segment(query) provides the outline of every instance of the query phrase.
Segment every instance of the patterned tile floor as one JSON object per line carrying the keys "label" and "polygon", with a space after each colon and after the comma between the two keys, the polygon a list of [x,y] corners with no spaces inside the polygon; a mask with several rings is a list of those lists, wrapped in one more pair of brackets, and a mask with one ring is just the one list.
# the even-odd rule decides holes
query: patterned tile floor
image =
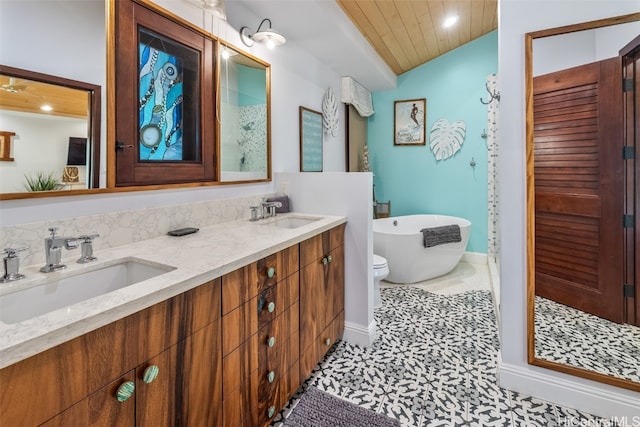
{"label": "patterned tile floor", "polygon": [[633,343],[640,343],[640,328],[635,326],[615,323],[541,297],[536,297],[535,316],[536,357],[602,373],[608,375],[640,382],[640,347]]}
{"label": "patterned tile floor", "polygon": [[[316,368],[314,372],[275,420],[274,425],[280,425],[283,416],[289,413],[304,389],[310,385],[364,407],[400,420],[403,426],[489,426],[540,427],[582,425],[595,425],[596,419],[583,413],[500,388],[497,382],[497,355],[499,343],[496,319],[485,266],[462,263],[445,278],[421,283],[414,286],[394,285],[382,287],[383,307],[374,311],[378,327],[378,336],[371,348],[364,348],[340,341]],[[604,420],[598,420],[598,426],[610,425]],[[456,286],[459,293],[452,293],[451,288]],[[449,281],[449,286],[443,286],[443,281]]]}

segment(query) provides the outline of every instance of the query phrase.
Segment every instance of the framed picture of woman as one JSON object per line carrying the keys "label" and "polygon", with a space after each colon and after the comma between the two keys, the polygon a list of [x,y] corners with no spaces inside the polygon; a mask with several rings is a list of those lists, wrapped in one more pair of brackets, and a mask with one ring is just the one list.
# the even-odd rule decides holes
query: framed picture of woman
{"label": "framed picture of woman", "polygon": [[426,98],[420,99],[394,101],[394,145],[426,145],[425,133],[426,111]]}

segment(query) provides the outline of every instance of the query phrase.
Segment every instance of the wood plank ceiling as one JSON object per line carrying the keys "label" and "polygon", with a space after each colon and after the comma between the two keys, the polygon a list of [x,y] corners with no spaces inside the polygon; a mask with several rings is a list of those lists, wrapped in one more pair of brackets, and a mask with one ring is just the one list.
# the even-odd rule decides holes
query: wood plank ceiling
{"label": "wood plank ceiling", "polygon": [[[496,29],[498,25],[497,10],[497,0],[336,0],[345,13],[397,76]],[[459,20],[455,25],[447,29],[443,28],[443,22],[449,15],[459,15]]]}
{"label": "wood plank ceiling", "polygon": [[[0,109],[48,115],[87,119],[89,110],[89,96],[86,91],[20,78],[15,78],[0,74]],[[52,112],[44,112],[40,109],[43,104],[47,104],[52,107]]]}

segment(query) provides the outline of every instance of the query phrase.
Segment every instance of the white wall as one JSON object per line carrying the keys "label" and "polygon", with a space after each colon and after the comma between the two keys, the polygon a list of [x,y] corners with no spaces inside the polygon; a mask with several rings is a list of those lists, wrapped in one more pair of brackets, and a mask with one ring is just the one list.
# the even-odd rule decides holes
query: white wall
{"label": "white wall", "polygon": [[347,216],[347,224],[345,235],[345,328],[344,339],[349,342],[363,346],[369,346],[375,338],[375,324],[373,314],[373,209],[372,204],[373,180],[372,173],[310,173],[285,173],[275,174],[276,189],[288,188],[292,211]]}
{"label": "white wall", "polygon": [[[299,148],[298,107],[302,105],[320,111],[322,98],[329,85],[338,94],[340,89],[340,76],[312,56],[297,47],[294,41],[289,41],[282,47],[272,50],[258,44],[251,48],[244,47],[239,38],[238,31],[190,3],[173,0],[158,0],[159,5],[214,34],[219,35],[230,43],[271,64],[271,79],[272,171],[277,172],[290,172],[299,171]],[[44,220],[49,220],[156,206],[164,206],[215,199],[246,196],[271,192],[274,188],[272,183],[232,185],[172,190],[117,193],[102,195],[39,199],[3,201],[0,207],[0,225],[4,226]],[[344,155],[344,110],[340,109],[340,128],[337,136],[331,139],[325,136],[324,171],[343,171],[345,162]],[[1,64],[12,46],[3,42],[0,57]],[[15,58],[21,52],[11,52]]]}
{"label": "white wall", "polygon": [[528,32],[639,11],[639,1],[615,0],[501,0],[499,14],[499,65],[501,100],[500,111],[501,136],[500,179],[500,209],[502,246],[500,267],[501,297],[501,340],[500,384],[506,388],[522,392],[601,416],[638,415],[640,406],[640,399],[637,393],[527,365],[526,277],[525,132],[524,65],[524,34]]}
{"label": "white wall", "polygon": [[[12,162],[0,162],[0,192],[24,192],[25,175],[33,176],[35,172],[54,173],[61,179],[63,170],[67,163],[67,158],[69,137],[87,137],[87,121],[83,119],[56,117],[40,114],[24,113],[0,110],[0,129],[17,133],[12,138]],[[85,177],[81,177],[80,181],[86,181]]]}
{"label": "white wall", "polygon": [[542,38],[533,39],[533,75],[537,76],[618,56],[619,50],[640,34],[640,21],[617,25]]}

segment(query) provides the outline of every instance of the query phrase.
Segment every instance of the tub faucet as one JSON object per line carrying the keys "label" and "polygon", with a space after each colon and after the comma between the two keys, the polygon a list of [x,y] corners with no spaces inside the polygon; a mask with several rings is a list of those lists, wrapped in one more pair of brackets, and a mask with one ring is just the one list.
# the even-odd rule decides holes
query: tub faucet
{"label": "tub faucet", "polygon": [[59,227],[51,227],[48,229],[52,235],[44,239],[46,261],[46,265],[39,270],[46,273],[62,270],[67,266],[61,263],[61,253],[63,248],[68,250],[79,248],[79,239],[72,237],[62,237],[55,235]]}

